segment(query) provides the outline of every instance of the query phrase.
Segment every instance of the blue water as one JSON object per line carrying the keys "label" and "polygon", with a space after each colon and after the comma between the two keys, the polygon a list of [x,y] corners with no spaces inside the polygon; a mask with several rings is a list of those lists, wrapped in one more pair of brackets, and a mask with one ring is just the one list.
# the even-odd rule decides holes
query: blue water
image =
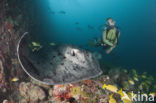
{"label": "blue water", "polygon": [[[126,67],[131,69],[134,68],[140,71],[146,71],[152,73],[156,68],[156,0],[38,0],[37,5],[38,14],[37,18],[39,26],[37,28],[36,35],[44,38],[43,41],[49,41],[59,43],[71,44],[88,48],[91,50],[93,48],[88,46],[89,41],[96,37],[101,37],[102,31],[98,30],[99,25],[105,24],[107,17],[111,17],[115,19],[117,25],[120,28],[121,34],[118,47],[109,55],[106,55],[103,51],[103,61],[110,62],[115,65]],[[95,48],[92,50],[100,52],[101,49]],[[88,28],[88,24],[94,28],[92,29]]]}

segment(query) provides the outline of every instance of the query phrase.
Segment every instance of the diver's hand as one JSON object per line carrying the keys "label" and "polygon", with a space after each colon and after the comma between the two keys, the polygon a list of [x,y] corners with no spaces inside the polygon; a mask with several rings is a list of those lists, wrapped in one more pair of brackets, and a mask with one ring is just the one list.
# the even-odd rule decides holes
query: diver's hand
{"label": "diver's hand", "polygon": [[106,54],[110,54],[110,52],[114,49],[111,48],[107,50],[106,49]]}
{"label": "diver's hand", "polygon": [[116,44],[113,44],[114,49],[116,46]]}

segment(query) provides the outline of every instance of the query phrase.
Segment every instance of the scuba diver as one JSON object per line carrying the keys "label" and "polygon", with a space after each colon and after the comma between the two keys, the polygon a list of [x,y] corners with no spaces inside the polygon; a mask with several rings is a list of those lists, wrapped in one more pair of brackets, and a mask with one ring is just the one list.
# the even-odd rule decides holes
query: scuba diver
{"label": "scuba diver", "polygon": [[115,26],[115,21],[111,18],[107,18],[107,22],[106,26],[103,31],[102,37],[99,41],[96,37],[95,44],[97,46],[101,46],[105,49],[107,49],[106,52],[106,54],[108,54],[115,48],[118,43],[119,35],[120,37],[120,32],[117,26]]}

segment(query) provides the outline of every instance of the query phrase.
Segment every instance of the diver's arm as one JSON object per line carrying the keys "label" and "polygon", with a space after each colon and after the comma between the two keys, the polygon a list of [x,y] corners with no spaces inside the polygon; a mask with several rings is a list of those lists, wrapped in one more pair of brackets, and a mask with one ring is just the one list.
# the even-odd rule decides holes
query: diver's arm
{"label": "diver's arm", "polygon": [[113,43],[109,42],[106,38],[106,28],[103,32],[103,37],[102,38],[104,43],[110,46],[113,46]]}
{"label": "diver's arm", "polygon": [[106,49],[106,54],[108,54],[116,47],[114,46],[112,47],[110,47],[107,51]]}
{"label": "diver's arm", "polygon": [[118,38],[117,40],[117,37],[114,43],[116,45],[120,36],[120,32],[119,31]]}

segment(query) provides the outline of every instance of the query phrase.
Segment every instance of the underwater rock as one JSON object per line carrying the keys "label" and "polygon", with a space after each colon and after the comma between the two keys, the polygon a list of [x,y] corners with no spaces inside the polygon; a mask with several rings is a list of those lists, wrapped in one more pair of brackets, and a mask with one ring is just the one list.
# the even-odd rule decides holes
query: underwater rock
{"label": "underwater rock", "polygon": [[20,100],[19,103],[27,103],[27,102],[24,98]]}
{"label": "underwater rock", "polygon": [[23,95],[26,100],[32,102],[30,103],[35,103],[39,100],[43,100],[46,96],[45,92],[38,86],[35,85],[29,82],[27,83],[23,82],[21,83],[20,83],[19,87],[20,95],[21,93],[22,97]]}
{"label": "underwater rock", "polygon": [[3,103],[9,103],[9,101],[7,100],[3,100]]}
{"label": "underwater rock", "polygon": [[33,53],[30,47],[29,49],[29,45],[31,42],[28,35],[26,34],[24,34],[21,39],[20,41],[17,49],[19,61],[20,61],[21,65],[26,73],[31,77],[36,80],[40,81],[44,83],[53,85],[56,84],[63,84],[68,83],[81,81],[82,80],[96,77],[102,74],[98,60],[93,56],[91,52],[69,45],[65,45],[55,46],[46,47],[46,46],[42,48],[38,51],[34,52]]}

